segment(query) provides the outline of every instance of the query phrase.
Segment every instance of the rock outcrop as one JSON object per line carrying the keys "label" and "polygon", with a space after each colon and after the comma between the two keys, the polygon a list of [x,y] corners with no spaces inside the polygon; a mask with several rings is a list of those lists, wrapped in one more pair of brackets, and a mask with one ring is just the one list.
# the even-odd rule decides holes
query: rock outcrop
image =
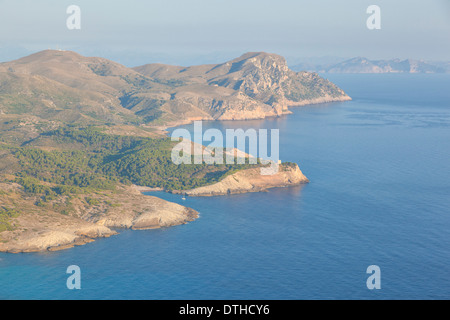
{"label": "rock outcrop", "polygon": [[[146,92],[147,103],[152,101],[158,104],[163,112],[163,117],[172,121],[181,115],[183,120],[193,118],[200,120],[238,120],[259,119],[278,116],[289,113],[288,107],[327,102],[352,100],[349,96],[334,84],[314,73],[304,72],[295,72],[289,69],[285,59],[278,55],[261,52],[245,53],[240,57],[222,64],[193,66],[185,68],[152,64],[134,68],[134,70],[161,83],[172,83],[178,85],[164,96],[159,93]],[[148,104],[137,103],[144,96],[140,93],[131,95],[130,101],[137,102],[130,107],[138,112],[144,112],[148,108]]]}
{"label": "rock outcrop", "polygon": [[292,186],[310,182],[308,178],[304,175],[296,164],[281,164],[279,168],[278,172],[272,175],[261,175],[261,168],[253,168],[240,171],[228,176],[219,182],[211,185],[184,191],[175,191],[174,193],[184,194],[190,196],[213,196],[252,192],[261,192],[271,188]]}
{"label": "rock outcrop", "polygon": [[[73,200],[76,212],[68,216],[48,210],[41,210],[24,198],[21,200],[20,207],[30,209],[22,212],[13,222],[14,228],[0,233],[0,252],[8,252],[12,253],[27,252],[54,251],[66,249],[78,245],[82,245],[93,241],[97,238],[108,237],[117,234],[119,229],[128,228],[135,230],[153,229],[185,224],[196,219],[199,215],[195,210],[151,196],[143,195],[140,189],[133,187],[120,187],[122,188],[111,196],[103,195],[98,198],[100,204],[95,206],[86,206]],[[114,204],[109,203],[110,199],[115,200]],[[15,191],[20,195],[20,189]]]}
{"label": "rock outcrop", "polygon": [[289,69],[285,59],[279,55],[260,52],[247,53],[238,58],[220,64],[185,67],[151,64],[133,68],[129,68],[104,58],[86,57],[70,51],[45,50],[14,61],[0,63],[0,113],[9,114],[22,114],[26,108],[28,114],[48,120],[60,120],[71,123],[105,123],[126,124],[131,121],[153,125],[192,119],[205,120],[232,120],[259,119],[278,116],[289,113],[288,107],[324,102],[350,100],[343,90],[315,73],[303,72],[295,72]]}

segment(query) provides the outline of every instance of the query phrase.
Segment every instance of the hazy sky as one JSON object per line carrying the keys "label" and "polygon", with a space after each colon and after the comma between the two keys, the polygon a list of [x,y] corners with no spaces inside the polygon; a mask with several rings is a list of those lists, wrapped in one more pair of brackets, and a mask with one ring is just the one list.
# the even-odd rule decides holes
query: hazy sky
{"label": "hazy sky", "polygon": [[[125,1],[87,0],[0,0],[0,59],[19,57],[21,52],[55,48],[75,50],[83,54],[110,57],[129,65],[139,65],[146,59],[156,59],[160,62],[186,64],[190,62],[221,62],[222,57],[232,57],[248,51],[265,51],[285,55],[291,63],[306,57],[332,56],[348,58],[356,56],[363,56],[374,59],[391,58],[413,58],[435,60],[450,60],[450,0],[341,0],[174,0],[129,0]],[[81,8],[81,30],[69,30],[66,26],[66,8],[73,3]],[[381,30],[369,30],[366,26],[367,6],[377,4],[381,9]]]}

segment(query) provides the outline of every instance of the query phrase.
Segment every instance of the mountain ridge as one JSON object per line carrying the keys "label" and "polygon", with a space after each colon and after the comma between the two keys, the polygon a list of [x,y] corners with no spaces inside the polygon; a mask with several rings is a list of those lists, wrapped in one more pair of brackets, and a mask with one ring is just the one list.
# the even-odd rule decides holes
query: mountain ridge
{"label": "mountain ridge", "polygon": [[237,119],[274,116],[288,112],[287,104],[309,103],[315,99],[349,99],[342,90],[316,74],[296,73],[289,69],[281,56],[263,53],[250,53],[221,64],[184,67],[157,65],[142,67],[139,72],[103,58],[85,57],[73,52],[45,51],[0,65],[0,252],[25,252],[61,250],[90,242],[99,237],[108,237],[117,233],[113,228],[128,228],[136,230],[165,227],[187,223],[197,218],[199,214],[192,209],[141,194],[142,186],[173,192],[199,192],[198,188],[210,185],[210,193],[225,194],[263,191],[269,188],[295,185],[308,182],[296,163],[280,163],[280,171],[269,177],[260,175],[261,164],[209,164],[175,165],[171,156],[173,148],[178,142],[153,129],[159,124],[196,119]]}
{"label": "mountain ridge", "polygon": [[[350,100],[343,90],[314,73],[302,72],[295,72],[289,69],[284,58],[276,54],[261,52],[250,52],[224,63],[191,66],[187,67],[158,64],[151,64],[130,68],[102,57],[85,57],[73,51],[44,50],[16,60],[0,63],[0,113],[9,114],[29,114],[49,120],[60,120],[69,122],[106,123],[160,125],[189,119],[212,120],[260,119],[289,113],[288,107],[313,103]],[[40,85],[30,88],[28,83],[36,80],[40,76]],[[8,80],[16,78],[15,87],[8,87]]]}

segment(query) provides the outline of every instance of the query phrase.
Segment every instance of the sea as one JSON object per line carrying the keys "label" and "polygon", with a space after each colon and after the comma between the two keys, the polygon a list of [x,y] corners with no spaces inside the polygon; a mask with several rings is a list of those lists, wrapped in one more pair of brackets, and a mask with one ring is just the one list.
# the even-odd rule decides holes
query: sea
{"label": "sea", "polygon": [[[352,97],[352,101],[291,108],[292,114],[270,119],[250,121],[203,122],[203,129],[279,129],[280,160],[296,162],[311,182],[300,186],[272,189],[267,192],[210,197],[183,197],[163,192],[153,192],[149,194],[193,208],[201,214],[198,219],[185,225],[146,231],[118,230],[120,234],[59,252],[15,254],[0,253],[0,299],[121,299],[170,300],[237,299],[241,300],[396,299],[450,299],[450,74],[323,74]],[[68,289],[68,266],[78,265],[80,289]]]}

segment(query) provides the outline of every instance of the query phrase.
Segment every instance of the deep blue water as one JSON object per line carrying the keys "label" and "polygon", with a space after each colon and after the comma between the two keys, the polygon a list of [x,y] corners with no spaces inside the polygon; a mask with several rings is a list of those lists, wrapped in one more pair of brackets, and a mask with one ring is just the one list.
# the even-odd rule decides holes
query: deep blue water
{"label": "deep blue water", "polygon": [[[326,104],[292,109],[293,114],[280,118],[257,121],[215,122],[203,123],[204,128],[278,128],[280,132],[280,155],[282,160],[297,162],[305,175],[311,180],[309,184],[297,187],[274,189],[269,192],[206,198],[189,198],[183,202],[179,196],[158,192],[152,194],[193,208],[200,212],[200,218],[186,225],[157,230],[139,231],[122,230],[119,235],[60,252],[24,254],[0,254],[0,299],[450,299],[450,75],[325,75],[351,95],[354,101]],[[81,268],[81,290],[67,290],[66,285],[66,268],[73,263]],[[378,265],[381,270],[381,290],[368,290],[366,285],[368,265]]]}

